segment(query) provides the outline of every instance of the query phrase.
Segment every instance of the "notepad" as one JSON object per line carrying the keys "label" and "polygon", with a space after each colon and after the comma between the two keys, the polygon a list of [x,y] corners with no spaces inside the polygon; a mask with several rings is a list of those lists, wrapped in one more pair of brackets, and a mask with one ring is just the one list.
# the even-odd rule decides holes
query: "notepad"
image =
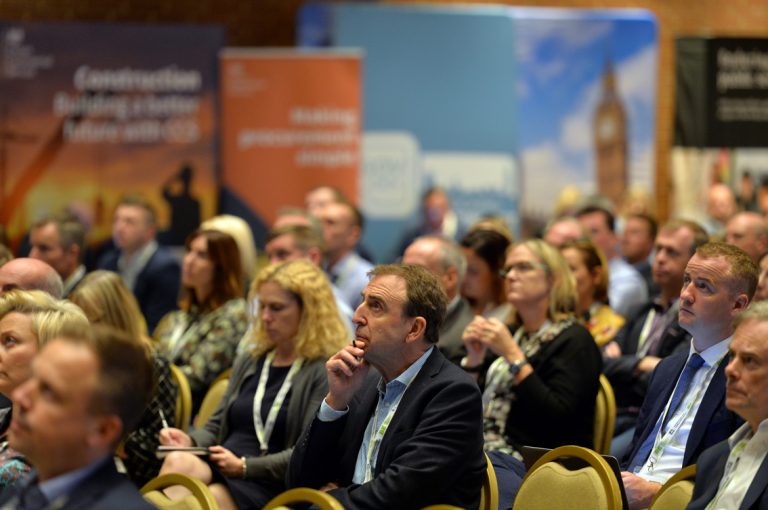
{"label": "notepad", "polygon": [[210,453],[207,447],[196,447],[166,446],[160,445],[156,452],[156,457],[159,459],[165,458],[169,453],[174,452],[182,452],[189,453],[193,455],[202,456],[208,456]]}

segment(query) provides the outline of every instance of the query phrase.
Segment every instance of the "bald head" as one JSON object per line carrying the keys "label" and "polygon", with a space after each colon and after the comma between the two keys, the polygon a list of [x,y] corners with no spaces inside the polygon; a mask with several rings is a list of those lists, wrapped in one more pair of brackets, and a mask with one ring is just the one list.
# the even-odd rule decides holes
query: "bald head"
{"label": "bald head", "polygon": [[768,224],[762,216],[753,212],[740,212],[733,216],[728,222],[726,228],[726,242],[744,250],[757,264],[768,249]]}
{"label": "bald head", "polygon": [[17,258],[6,263],[0,267],[0,294],[14,289],[31,290],[40,290],[48,293],[57,299],[61,299],[63,292],[63,283],[61,278],[54,268],[42,261],[30,258]]}
{"label": "bald head", "polygon": [[424,266],[438,277],[450,301],[458,294],[466,269],[466,259],[460,247],[452,240],[438,236],[421,236],[412,242],[405,251],[402,260],[403,264]]}

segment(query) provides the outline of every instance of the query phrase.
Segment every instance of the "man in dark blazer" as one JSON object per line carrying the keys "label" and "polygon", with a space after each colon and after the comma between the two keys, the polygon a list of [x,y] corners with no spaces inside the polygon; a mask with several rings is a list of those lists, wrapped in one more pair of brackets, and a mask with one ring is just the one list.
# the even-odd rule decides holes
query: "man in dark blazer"
{"label": "man in dark blazer", "polygon": [[486,463],[483,451],[482,412],[481,396],[475,382],[434,348],[446,305],[446,296],[435,276],[423,267],[408,265],[377,266],[363,294],[364,301],[355,313],[356,340],[326,363],[329,391],[316,417],[294,449],[288,475],[288,486],[308,486],[328,490],[347,509],[414,509],[441,503],[472,509],[478,507]]}
{"label": "man in dark blazer", "polygon": [[726,406],[747,422],[728,438],[702,453],[698,460],[694,494],[688,510],[703,510],[714,500],[714,508],[724,508],[746,510],[768,509],[768,423],[768,338],[768,302],[763,301],[754,304],[736,320],[736,328],[730,350],[730,360],[725,370],[727,379]]}
{"label": "man in dark blazer", "polygon": [[655,243],[656,255],[653,262],[653,278],[660,290],[659,296],[645,304],[629,317],[626,324],[617,334],[614,341],[605,346],[603,369],[613,388],[617,405],[617,415],[614,440],[611,453],[619,457],[623,456],[631,443],[639,411],[645,398],[651,373],[660,360],[676,352],[688,352],[691,337],[686,330],[679,325],[677,320],[679,300],[686,265],[698,247],[709,240],[705,230],[697,223],[685,220],[673,220],[662,227],[656,235]]}
{"label": "man in dark blazer", "polygon": [[146,199],[137,195],[129,195],[122,198],[116,207],[113,225],[113,238],[116,248],[104,254],[98,264],[98,268],[118,272],[133,292],[147,323],[150,334],[165,314],[176,309],[180,285],[181,272],[178,260],[167,248],[158,245],[156,241],[156,216],[154,208]]}
{"label": "man in dark blazer", "polygon": [[735,247],[722,243],[709,243],[699,247],[687,265],[680,299],[678,322],[693,337],[690,352],[670,356],[660,362],[652,375],[647,395],[642,407],[629,455],[624,459],[622,477],[631,509],[647,508],[663,482],[683,467],[695,463],[702,451],[730,436],[741,423],[740,418],[725,408],[725,381],[724,372],[735,318],[746,308],[754,293],[757,283],[758,268],[746,253]]}
{"label": "man in dark blazer", "polygon": [[403,256],[403,263],[423,266],[435,274],[438,278],[448,298],[448,303],[445,318],[439,331],[438,349],[451,361],[459,365],[461,359],[466,355],[466,349],[462,339],[464,329],[474,318],[474,313],[468,301],[460,295],[459,291],[466,271],[467,262],[465,257],[457,243],[450,239],[441,236],[430,235],[417,238],[406,249]]}
{"label": "man in dark blazer", "polygon": [[99,509],[152,509],[139,495],[135,486],[116,471],[112,453],[123,435],[135,427],[149,402],[154,387],[152,366],[141,343],[124,333],[104,326],[96,326],[93,331],[70,332],[47,343],[33,362],[31,377],[13,392],[14,412],[9,431],[9,442],[12,448],[22,453],[35,468],[28,477],[4,492],[0,500],[0,509],[24,508],[72,510]]}

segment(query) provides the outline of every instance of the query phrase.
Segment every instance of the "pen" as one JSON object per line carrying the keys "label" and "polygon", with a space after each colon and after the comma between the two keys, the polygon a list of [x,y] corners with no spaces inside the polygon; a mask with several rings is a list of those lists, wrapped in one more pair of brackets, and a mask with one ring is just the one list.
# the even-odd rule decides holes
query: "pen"
{"label": "pen", "polygon": [[163,427],[164,428],[170,428],[163,412],[162,409],[158,409],[159,415],[161,419]]}

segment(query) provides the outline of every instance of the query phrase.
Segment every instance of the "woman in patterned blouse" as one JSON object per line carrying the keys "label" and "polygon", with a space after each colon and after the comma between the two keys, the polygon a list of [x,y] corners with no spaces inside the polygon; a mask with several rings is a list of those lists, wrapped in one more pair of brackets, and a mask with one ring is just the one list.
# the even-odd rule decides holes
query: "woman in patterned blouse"
{"label": "woman in patterned blouse", "polygon": [[[33,291],[13,290],[0,296],[0,393],[11,399],[13,391],[30,377],[33,358],[46,342],[57,336],[78,336],[87,335],[90,328],[88,320],[80,309],[72,303],[57,300],[43,291]],[[11,408],[0,410],[0,490],[14,483],[31,470],[23,456],[9,447],[6,436],[11,419]]]}
{"label": "woman in patterned blouse", "polygon": [[180,310],[168,313],[160,322],[154,333],[160,352],[183,371],[188,380],[193,398],[193,417],[197,411],[206,391],[218,375],[232,366],[238,344],[247,328],[247,309],[243,289],[243,274],[238,246],[230,235],[216,230],[197,230],[188,237],[182,266]]}

